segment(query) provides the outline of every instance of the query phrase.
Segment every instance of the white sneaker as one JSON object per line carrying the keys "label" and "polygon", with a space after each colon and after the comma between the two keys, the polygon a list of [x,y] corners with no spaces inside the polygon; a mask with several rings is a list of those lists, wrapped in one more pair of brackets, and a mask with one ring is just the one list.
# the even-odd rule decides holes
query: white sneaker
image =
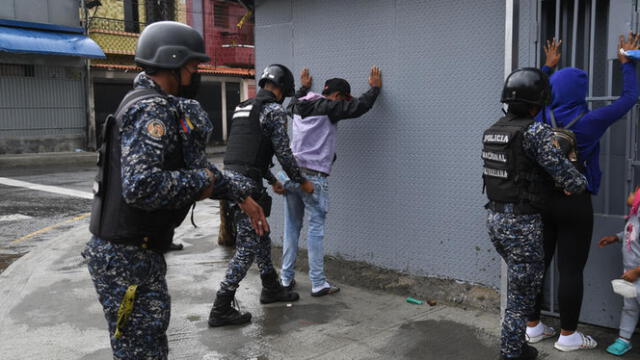
{"label": "white sneaker", "polygon": [[587,336],[580,332],[576,332],[570,336],[579,336],[582,340],[576,344],[564,344],[560,343],[560,339],[554,344],[554,348],[561,351],[565,352],[579,350],[583,349],[588,350],[593,349],[597,347],[597,343],[591,336]]}
{"label": "white sneaker", "polygon": [[526,337],[526,341],[531,344],[537,343],[544,340],[552,337],[556,335],[556,330],[553,328],[548,326],[541,323],[540,322],[541,326],[542,324],[543,330],[539,335],[535,336],[530,336],[529,333],[529,328],[527,328]]}

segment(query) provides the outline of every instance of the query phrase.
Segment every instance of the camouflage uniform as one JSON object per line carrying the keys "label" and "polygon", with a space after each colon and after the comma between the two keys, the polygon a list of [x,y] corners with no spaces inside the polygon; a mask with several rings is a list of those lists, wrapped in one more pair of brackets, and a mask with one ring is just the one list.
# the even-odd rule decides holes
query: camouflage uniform
{"label": "camouflage uniform", "polygon": [[[536,297],[541,288],[544,271],[544,253],[541,214],[518,215],[514,213],[512,204],[508,204],[501,213],[488,209],[487,224],[489,235],[494,246],[508,266],[508,284],[507,304],[503,322],[501,340],[501,354],[507,358],[520,356],[524,343],[527,317],[534,305]],[[553,133],[549,127],[540,123],[534,123],[524,133],[523,146],[526,154],[536,161],[546,172],[550,174],[555,182],[571,193],[579,193],[585,189],[586,179],[579,172],[553,144]]]}
{"label": "camouflage uniform", "polygon": [[[145,74],[141,73],[134,82],[135,88],[153,88],[164,96],[144,99],[136,103],[123,113],[121,133],[122,195],[128,204],[149,211],[171,208],[181,208],[193,203],[199,194],[212,183],[204,168],[211,170],[216,178],[216,184],[224,179],[222,173],[212,165],[207,163],[205,153],[196,151],[198,138],[194,137],[191,144],[181,139],[179,99],[166,93]],[[165,278],[166,266],[163,254],[136,246],[116,244],[93,236],[82,253],[85,258],[109,327],[113,356],[117,359],[166,359],[168,352],[166,332],[170,316],[170,299]],[[126,324],[121,327],[122,337],[116,338],[115,333],[119,307],[129,286],[138,285],[135,294],[133,310]],[[185,146],[184,157],[189,169],[174,171],[162,171],[163,155],[174,150],[179,146]],[[244,194],[232,191],[240,199]]]}
{"label": "camouflage uniform", "polygon": [[[120,245],[94,237],[89,242],[82,254],[88,261],[89,272],[94,283],[107,320],[114,359],[167,359],[168,351],[168,343],[166,335],[170,317],[170,299],[165,278],[166,272],[166,264],[162,254],[135,246]],[[131,284],[137,284],[134,307],[126,326],[122,328],[123,335],[118,339],[115,335],[119,309],[126,291]]]}
{"label": "camouflage uniform", "polygon": [[183,156],[186,167],[190,169],[207,168],[211,167],[205,152],[207,141],[213,130],[213,126],[206,113],[198,101],[185,98],[178,98],[178,106],[181,116],[179,122],[180,135],[183,149]]}
{"label": "camouflage uniform", "polygon": [[[245,276],[255,257],[261,276],[275,271],[271,259],[271,240],[269,234],[260,237],[254,230],[247,215],[243,213],[235,201],[229,204],[236,229],[236,251],[229,264],[225,277],[220,286],[219,294],[229,294],[236,290],[240,282]],[[305,181],[291,151],[287,131],[287,115],[282,105],[275,103],[267,103],[261,110],[259,118],[264,135],[271,140],[276,157],[283,168],[294,182],[301,183]],[[261,180],[259,183],[235,171],[225,171],[233,186],[250,193],[257,199],[266,191]],[[270,184],[276,181],[273,175],[270,171],[265,176]]]}

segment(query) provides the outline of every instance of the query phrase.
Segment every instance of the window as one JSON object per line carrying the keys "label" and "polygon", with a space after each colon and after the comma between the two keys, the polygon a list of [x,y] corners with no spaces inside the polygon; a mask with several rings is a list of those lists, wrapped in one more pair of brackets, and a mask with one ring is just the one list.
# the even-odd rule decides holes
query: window
{"label": "window", "polygon": [[170,20],[175,20],[175,5],[174,0],[145,0],[145,11],[146,23],[150,24],[157,21]]}
{"label": "window", "polygon": [[35,77],[35,65],[7,64],[0,64],[0,76],[4,76],[9,77],[9,76],[18,77]]}
{"label": "window", "polygon": [[138,0],[124,0],[124,17],[125,21],[124,30],[125,32],[140,33],[139,18]]}
{"label": "window", "polygon": [[220,28],[229,28],[229,9],[227,4],[214,4],[214,26]]}

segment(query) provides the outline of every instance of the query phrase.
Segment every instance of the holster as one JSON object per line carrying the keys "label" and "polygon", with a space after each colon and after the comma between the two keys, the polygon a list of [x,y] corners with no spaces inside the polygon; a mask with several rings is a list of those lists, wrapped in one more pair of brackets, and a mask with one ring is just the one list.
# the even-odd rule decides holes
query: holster
{"label": "holster", "polygon": [[256,194],[256,198],[255,199],[257,203],[261,206],[265,215],[265,217],[269,217],[271,213],[272,203],[272,198],[265,189],[261,189],[263,190],[258,194]]}

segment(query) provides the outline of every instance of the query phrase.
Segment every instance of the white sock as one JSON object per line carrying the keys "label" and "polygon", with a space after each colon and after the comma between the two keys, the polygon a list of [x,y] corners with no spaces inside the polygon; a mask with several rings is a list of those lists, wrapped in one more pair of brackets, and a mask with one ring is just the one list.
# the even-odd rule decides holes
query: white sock
{"label": "white sock", "polygon": [[544,326],[542,322],[539,322],[536,326],[532,327],[527,326],[526,332],[529,337],[536,337],[542,335],[544,332]]}
{"label": "white sock", "polygon": [[566,336],[561,334],[557,342],[563,345],[575,346],[583,344],[582,343],[582,337],[580,333],[576,331],[572,334]]}
{"label": "white sock", "polygon": [[630,340],[625,339],[621,337],[618,337],[618,339],[619,339],[626,343],[626,344],[630,344]]}

